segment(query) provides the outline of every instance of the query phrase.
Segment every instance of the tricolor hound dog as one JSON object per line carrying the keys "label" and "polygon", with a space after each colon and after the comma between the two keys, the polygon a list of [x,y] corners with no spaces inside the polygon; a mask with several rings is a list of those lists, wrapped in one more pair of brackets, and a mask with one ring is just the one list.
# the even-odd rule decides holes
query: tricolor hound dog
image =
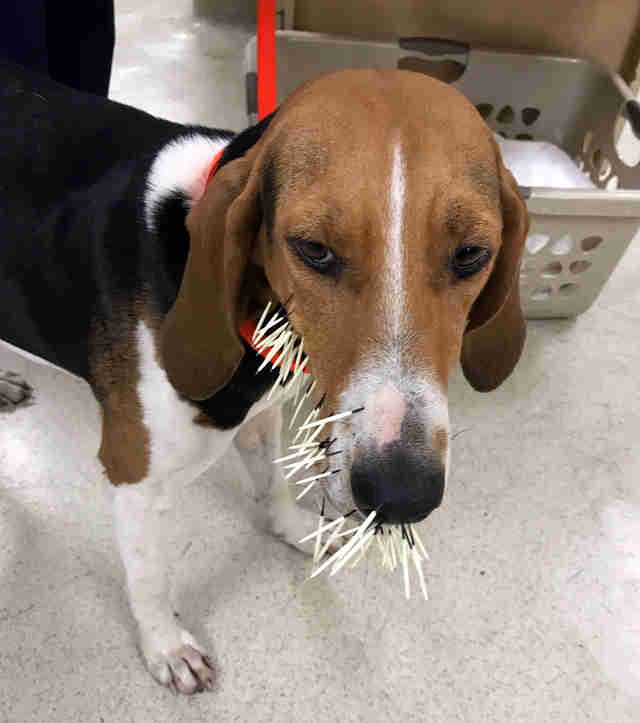
{"label": "tricolor hound dog", "polygon": [[[254,374],[259,356],[237,335],[240,323],[259,315],[268,300],[286,303],[293,328],[303,337],[320,399],[327,414],[362,406],[365,410],[330,428],[342,451],[340,473],[323,480],[322,493],[336,514],[376,510],[390,525],[421,520],[441,503],[449,461],[448,376],[459,360],[470,383],[478,390],[492,390],[512,372],[526,338],[518,290],[519,266],[528,224],[527,211],[490,132],[475,108],[457,90],[424,75],[401,71],[347,71],[315,79],[292,94],[274,114],[240,134],[172,123],[117,103],[72,91],[4,62],[0,66],[0,338],[87,380],[103,412],[99,458],[113,488],[116,533],[145,661],[157,681],[189,694],[210,686],[214,676],[202,645],[180,626],[169,600],[165,565],[156,534],[164,491],[178,472],[195,476],[221,456],[233,439],[249,455],[256,438],[264,443],[263,465],[253,465],[270,485],[269,508],[274,531],[292,544],[315,526],[317,517],[293,503],[287,483],[270,462],[277,454],[283,405],[264,399],[273,377]],[[7,407],[25,394],[18,380],[5,374],[1,383]],[[224,148],[216,174],[206,183],[213,156]],[[248,440],[238,430],[259,413]]]}

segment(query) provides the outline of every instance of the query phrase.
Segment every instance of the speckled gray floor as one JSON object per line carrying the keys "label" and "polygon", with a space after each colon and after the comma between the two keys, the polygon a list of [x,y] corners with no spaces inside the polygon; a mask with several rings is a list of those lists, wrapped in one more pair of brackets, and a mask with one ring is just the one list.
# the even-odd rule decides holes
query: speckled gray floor
{"label": "speckled gray floor", "polygon": [[[95,455],[99,438],[98,409],[83,382],[0,349],[0,366],[22,372],[36,388],[35,404],[0,419],[0,721],[16,723],[247,721],[429,721],[433,723],[531,721],[632,723],[640,720],[640,387],[638,370],[640,315],[640,244],[629,251],[594,307],[576,320],[530,323],[526,354],[510,381],[487,397],[471,392],[458,372],[451,382],[450,403],[455,429],[468,430],[454,440],[453,470],[443,506],[423,527],[433,562],[427,568],[431,602],[403,601],[400,581],[380,577],[374,561],[342,576],[305,583],[308,560],[254,528],[256,513],[243,482],[245,471],[235,451],[177,495],[175,520],[167,533],[173,542],[177,596],[182,617],[212,648],[220,676],[214,693],[179,699],[153,682],[138,657],[122,586],[123,573],[112,542],[107,493]],[[245,123],[240,57],[248,32],[214,27],[190,17],[189,5],[181,0],[150,2],[120,0],[113,97],[173,118],[239,128]]]}

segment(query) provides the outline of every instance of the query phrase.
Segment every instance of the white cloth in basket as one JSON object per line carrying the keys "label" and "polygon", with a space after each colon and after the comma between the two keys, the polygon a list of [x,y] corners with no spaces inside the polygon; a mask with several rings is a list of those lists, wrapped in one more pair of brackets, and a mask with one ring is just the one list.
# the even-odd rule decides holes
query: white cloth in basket
{"label": "white cloth in basket", "polygon": [[571,158],[560,148],[549,142],[505,139],[498,134],[494,134],[500,147],[504,164],[512,173],[520,186],[534,187],[569,188],[596,188],[588,176],[580,170]]}

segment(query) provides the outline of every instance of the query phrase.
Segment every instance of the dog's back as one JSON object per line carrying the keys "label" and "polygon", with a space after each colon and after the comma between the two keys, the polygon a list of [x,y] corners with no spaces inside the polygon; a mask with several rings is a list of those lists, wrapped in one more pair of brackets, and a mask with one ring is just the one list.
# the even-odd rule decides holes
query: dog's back
{"label": "dog's back", "polygon": [[128,302],[140,289],[141,257],[154,255],[148,248],[152,242],[144,226],[142,207],[148,170],[158,150],[187,129],[180,125],[156,118],[134,108],[72,90],[11,63],[0,61],[0,262],[0,338],[86,378],[90,378],[88,346],[92,324],[111,318],[115,305]]}
{"label": "dog's back", "polygon": [[0,58],[0,180],[4,191],[13,189],[29,190],[29,198],[35,204],[50,203],[52,199],[65,197],[71,190],[85,189],[118,162],[136,159],[153,152],[182,129],[181,125],[158,119],[142,111],[93,95],[76,91]]}

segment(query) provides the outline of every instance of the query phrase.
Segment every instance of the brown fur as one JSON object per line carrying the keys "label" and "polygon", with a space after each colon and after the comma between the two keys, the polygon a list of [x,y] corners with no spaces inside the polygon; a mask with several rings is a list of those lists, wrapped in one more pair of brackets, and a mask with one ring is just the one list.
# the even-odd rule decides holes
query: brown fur
{"label": "brown fur", "polygon": [[99,455],[109,481],[115,485],[137,483],[147,475],[150,457],[148,432],[143,423],[142,408],[137,391],[139,378],[135,329],[135,320],[140,309],[135,310],[123,305],[116,311],[110,324],[98,324],[92,336],[91,349],[91,361],[95,392],[101,407],[102,419],[102,437]]}
{"label": "brown fur", "polygon": [[179,391],[191,399],[206,399],[227,383],[243,357],[243,348],[236,331],[247,310],[246,300],[240,296],[259,217],[256,189],[245,189],[255,152],[250,151],[246,157],[238,159],[221,169],[207,188],[201,201],[196,204],[187,219],[191,245],[178,297],[163,325],[162,352],[164,365],[170,380]]}
{"label": "brown fur", "polygon": [[[260,141],[247,156],[224,167],[189,216],[192,249],[179,298],[164,327],[163,355],[171,380],[186,396],[201,398],[223,384],[233,372],[241,355],[235,330],[252,290],[240,287],[249,259],[258,260],[277,299],[294,298],[289,317],[303,339],[319,389],[327,393],[326,409],[334,409],[356,365],[387,341],[382,324],[387,241],[389,184],[394,144],[402,143],[407,189],[404,220],[406,310],[410,319],[408,339],[392,340],[405,346],[412,366],[434,376],[446,391],[448,376],[462,354],[464,372],[477,389],[490,389],[505,380],[519,357],[525,335],[517,288],[518,269],[527,226],[526,210],[510,175],[504,169],[491,133],[471,104],[456,90],[424,75],[400,71],[346,71],[317,79],[299,89],[283,104]],[[285,239],[299,234],[327,245],[347,262],[338,280],[313,272],[292,253]],[[479,242],[492,251],[492,262],[475,276],[462,281],[453,276],[448,263],[459,244]],[[267,164],[276,190],[272,233],[267,234],[260,210],[261,176]]]}

